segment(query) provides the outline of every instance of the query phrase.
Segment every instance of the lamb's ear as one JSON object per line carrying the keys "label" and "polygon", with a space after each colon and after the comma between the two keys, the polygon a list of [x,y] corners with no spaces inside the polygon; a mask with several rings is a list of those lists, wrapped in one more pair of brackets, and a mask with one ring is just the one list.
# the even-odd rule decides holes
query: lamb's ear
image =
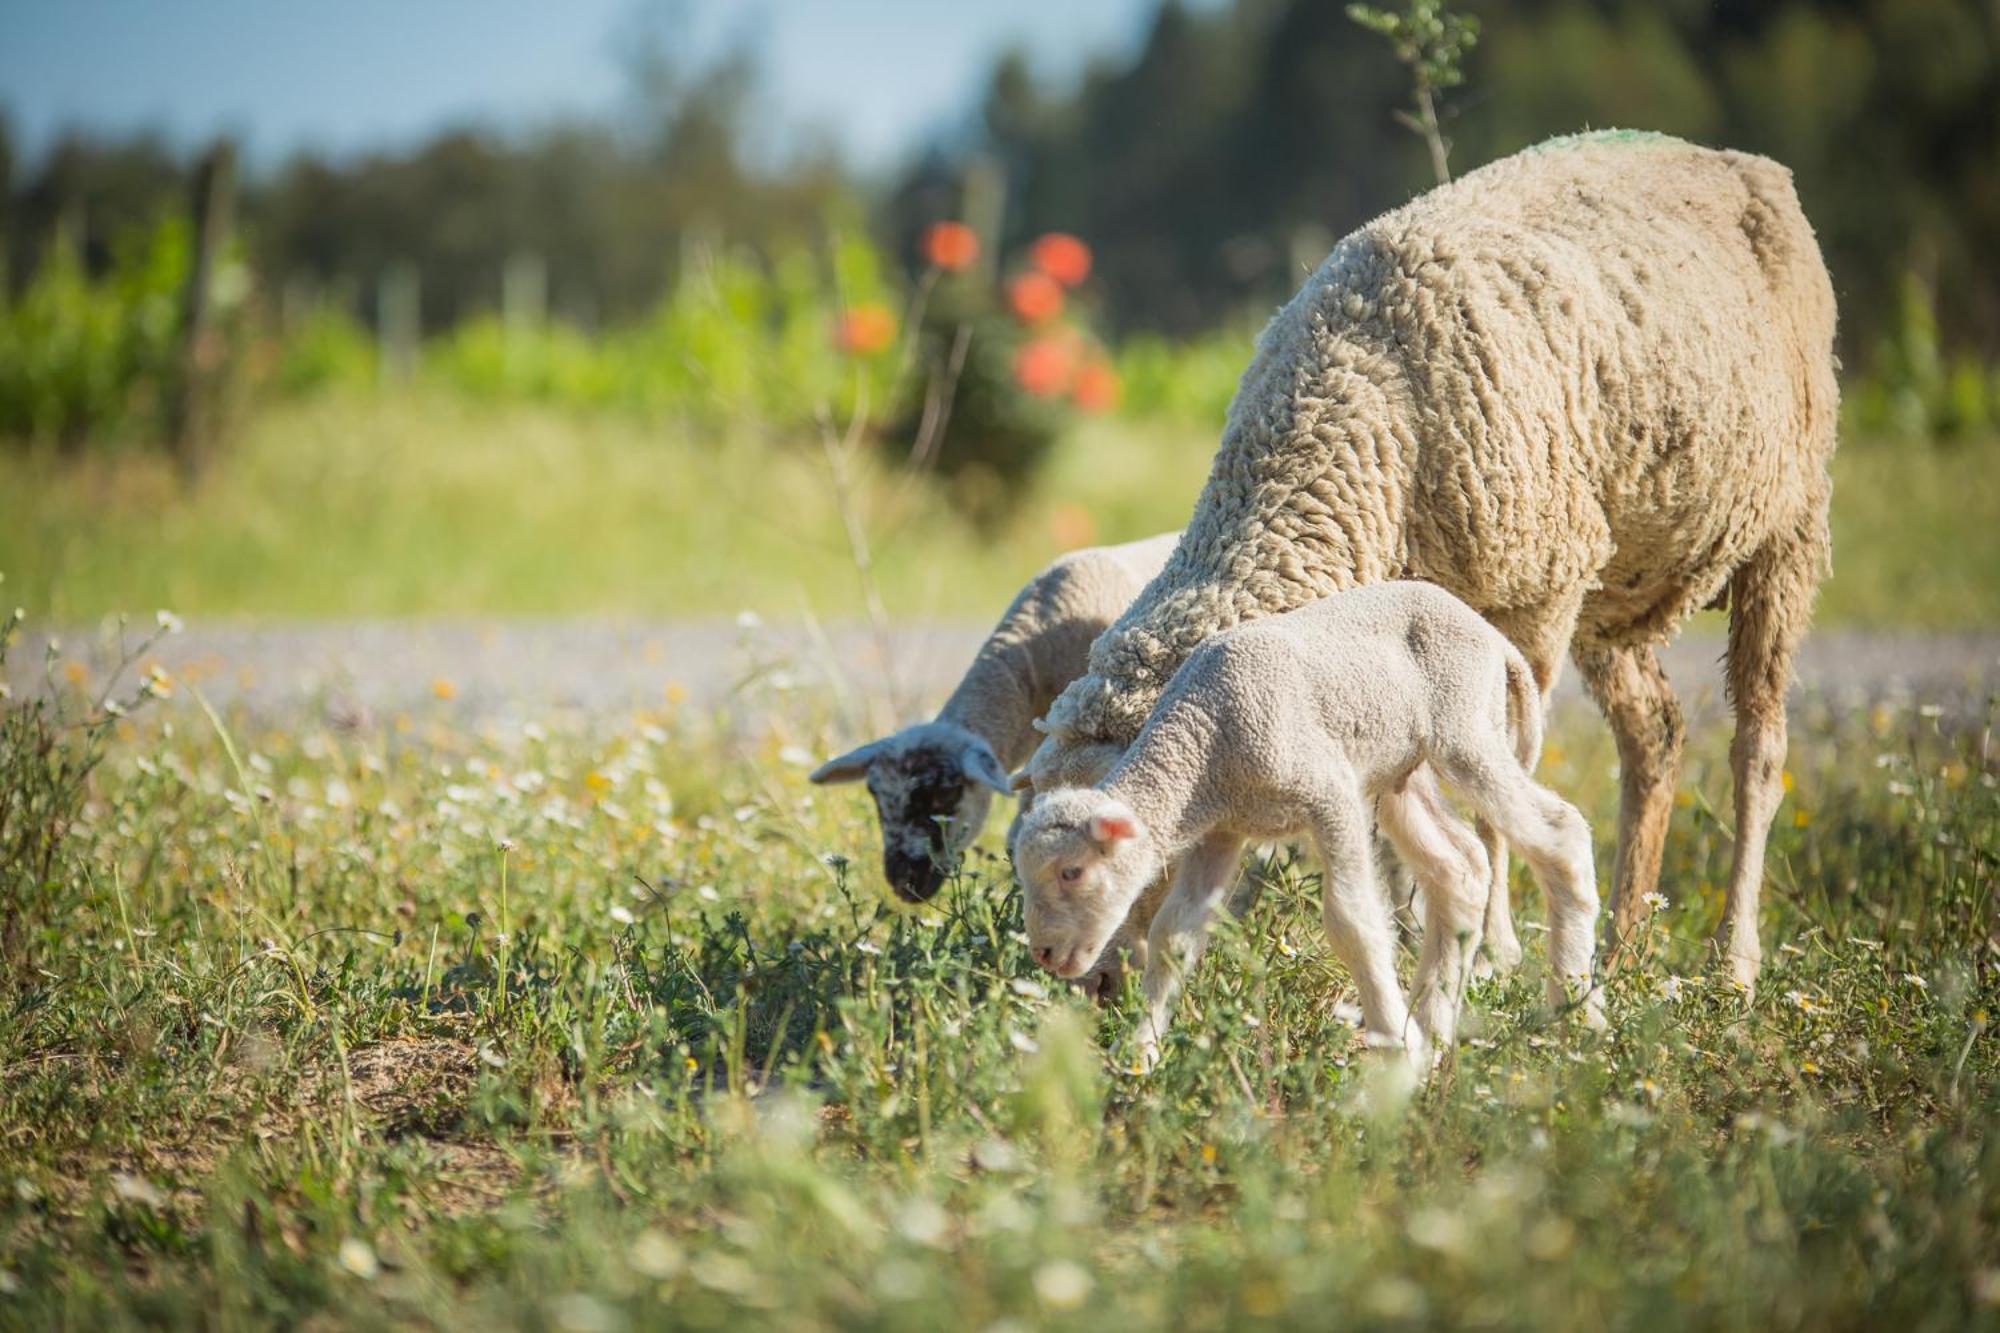
{"label": "lamb's ear", "polygon": [[876,740],[828,761],[809,775],[809,781],[815,784],[836,784],[859,780],[865,776],[869,766],[881,753],[887,741]]}
{"label": "lamb's ear", "polygon": [[961,755],[961,769],[965,777],[970,781],[981,783],[1004,795],[1011,791],[1009,775],[988,746],[983,743],[967,744]]}
{"label": "lamb's ear", "polygon": [[1090,816],[1087,827],[1088,836],[1096,843],[1107,846],[1138,835],[1138,819],[1129,808],[1117,801],[1109,801]]}
{"label": "lamb's ear", "polygon": [[1028,792],[1033,790],[1033,780],[1028,771],[1024,769],[1012,775],[1009,785],[1011,792]]}

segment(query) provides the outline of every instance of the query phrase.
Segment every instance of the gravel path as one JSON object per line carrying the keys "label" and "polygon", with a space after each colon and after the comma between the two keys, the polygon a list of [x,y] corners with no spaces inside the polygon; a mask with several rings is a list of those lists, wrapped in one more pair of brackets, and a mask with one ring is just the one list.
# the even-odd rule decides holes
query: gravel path
{"label": "gravel path", "polygon": [[[149,656],[181,680],[197,684],[212,703],[276,722],[319,714],[353,722],[444,708],[463,719],[531,718],[571,710],[590,716],[618,715],[675,701],[704,710],[737,704],[751,714],[791,691],[820,692],[852,716],[865,698],[881,699],[885,660],[897,686],[894,711],[909,717],[948,691],[980,640],[984,626],[897,625],[881,643],[864,628],[715,622],[452,620],[408,621],[198,623],[161,642]],[[2000,630],[1930,635],[1831,629],[1809,637],[1800,665],[1801,699],[1818,693],[1843,706],[1891,696],[1936,703],[1955,712],[1983,713],[1988,695],[2000,694]],[[1692,633],[1666,649],[1668,672],[1697,719],[1721,710],[1721,639]],[[61,634],[64,661],[77,663],[99,682],[117,653],[99,632],[71,630]],[[31,630],[17,648],[8,673],[17,692],[36,688],[48,632]],[[1566,673],[1558,697],[1578,695],[1573,669]]]}

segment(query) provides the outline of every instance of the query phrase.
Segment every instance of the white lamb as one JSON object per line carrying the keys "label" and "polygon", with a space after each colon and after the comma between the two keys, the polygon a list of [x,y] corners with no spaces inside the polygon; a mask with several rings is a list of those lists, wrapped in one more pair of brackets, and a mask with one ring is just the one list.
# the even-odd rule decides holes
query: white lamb
{"label": "white lamb", "polygon": [[[1172,889],[1153,918],[1144,977],[1145,1009],[1136,1034],[1141,1064],[1154,1065],[1180,977],[1200,957],[1210,916],[1229,891],[1244,842],[1310,835],[1324,863],[1324,921],[1334,950],[1354,977],[1370,1044],[1403,1047],[1421,1072],[1453,1036],[1460,997],[1482,926],[1489,872],[1479,838],[1444,803],[1428,773],[1442,774],[1472,808],[1520,847],[1547,894],[1551,921],[1551,998],[1581,1000],[1587,1023],[1603,1022],[1591,972],[1597,900],[1590,829],[1579,811],[1528,776],[1540,746],[1540,692],[1524,655],[1473,610],[1434,584],[1389,582],[1364,586],[1223,632],[1199,646],[1173,676],[1136,739],[1101,783],[1042,791],[1018,827],[1012,854],[1025,890],[1030,949],[1041,964],[1062,977],[1088,972],[1147,886],[1178,860]],[[1382,829],[1423,887],[1427,920],[1409,1004],[1397,984],[1390,917],[1370,867],[1370,805]]]}

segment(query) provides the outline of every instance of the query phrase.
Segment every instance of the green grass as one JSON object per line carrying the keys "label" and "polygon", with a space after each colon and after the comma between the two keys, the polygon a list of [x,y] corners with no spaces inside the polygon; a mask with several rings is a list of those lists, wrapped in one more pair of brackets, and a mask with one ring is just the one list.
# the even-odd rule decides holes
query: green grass
{"label": "green grass", "polygon": [[[110,1328],[141,1324],[500,1327],[1446,1327],[1549,1329],[2000,1328],[2000,1052],[1994,1039],[2000,760],[1984,731],[1949,733],[1921,709],[1803,719],[1769,861],[1766,977],[1752,1003],[1708,975],[1704,945],[1727,860],[1725,737],[1699,734],[1668,845],[1667,892],[1640,963],[1612,984],[1604,1039],[1564,1030],[1539,1001],[1540,934],[1520,975],[1478,987],[1455,1060],[1405,1106],[1374,1076],[1342,1014],[1352,989],[1321,941],[1311,868],[1281,860],[1258,907],[1203,963],[1157,1073],[1121,1074],[1130,1006],[1100,1015],[1050,984],[1023,956],[1016,895],[989,854],[928,913],[894,911],[877,896],[865,800],[804,784],[802,760],[824,748],[824,718],[788,697],[756,741],[675,713],[464,732],[446,710],[380,731],[218,729],[186,706],[123,723],[46,884],[7,875],[10,954],[0,972],[0,1325]],[[1616,791],[1611,743],[1594,721],[1558,723],[1546,772],[1607,831]]]}
{"label": "green grass", "polygon": [[[445,395],[329,398],[272,407],[250,421],[232,458],[191,491],[159,463],[134,455],[69,464],[0,453],[0,561],[17,599],[63,621],[164,604],[191,616],[318,616],[474,613],[699,615],[741,610],[851,617],[863,602],[818,448],[756,437],[694,440],[617,417],[474,407]],[[1183,524],[1204,478],[1216,435],[1198,426],[1108,421],[1082,426],[1002,532],[974,532],[925,489],[877,472],[863,479],[862,506],[889,607],[896,614],[983,620],[1006,602],[1028,572],[1067,544],[1142,536]],[[1824,621],[1934,627],[2000,624],[2000,440],[1937,448],[1858,440],[1838,455],[1835,578],[1825,587]]]}

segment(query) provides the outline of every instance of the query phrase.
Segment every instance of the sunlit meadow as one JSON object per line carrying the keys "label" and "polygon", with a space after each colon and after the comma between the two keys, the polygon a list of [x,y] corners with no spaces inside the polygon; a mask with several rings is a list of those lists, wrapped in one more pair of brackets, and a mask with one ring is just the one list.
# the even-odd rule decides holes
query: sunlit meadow
{"label": "sunlit meadow", "polygon": [[[989,843],[929,912],[897,910],[876,889],[866,801],[803,781],[832,736],[820,705],[754,685],[713,715],[670,700],[635,716],[476,724],[450,699],[355,729],[220,716],[139,659],[111,717],[70,688],[63,723],[17,700],[9,710],[8,849],[52,833],[46,873],[9,859],[0,1003],[0,1321],[22,1326],[298,1322],[496,1327],[1269,1325],[1950,1329],[2000,1325],[2000,1167],[1994,1013],[2000,804],[1989,718],[1900,700],[1860,709],[1805,701],[1771,856],[1765,983],[1750,1001],[1711,975],[1702,938],[1717,916],[1730,839],[1725,731],[1699,729],[1668,846],[1667,906],[1611,989],[1609,1034],[1571,1032],[1541,1004],[1539,932],[1522,973],[1475,987],[1465,1041],[1427,1087],[1408,1097],[1360,1048],[1348,982],[1322,942],[1311,866],[1270,848],[1259,906],[1210,953],[1156,1074],[1126,1073],[1130,1001],[1098,1012],[1039,975],[1021,947],[1018,894]],[[1580,708],[1557,719],[1546,772],[1593,817],[1605,867],[1617,785],[1609,736]]]}

